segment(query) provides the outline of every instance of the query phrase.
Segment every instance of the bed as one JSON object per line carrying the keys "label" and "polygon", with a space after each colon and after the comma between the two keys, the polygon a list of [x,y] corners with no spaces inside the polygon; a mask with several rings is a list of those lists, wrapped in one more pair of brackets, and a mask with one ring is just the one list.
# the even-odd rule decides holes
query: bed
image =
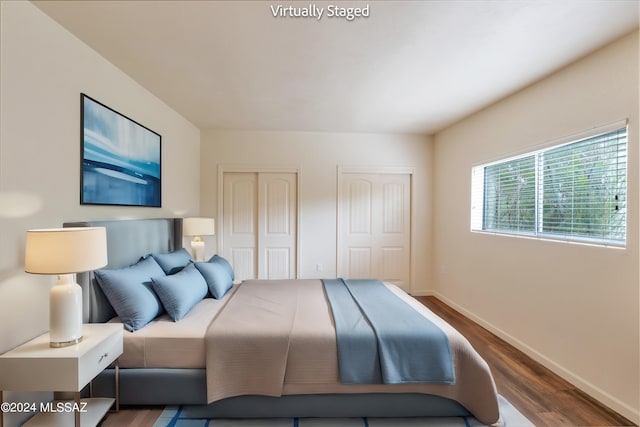
{"label": "bed", "polygon": [[[426,319],[446,335],[451,353],[451,374],[426,383],[411,380],[370,384],[344,381],[337,355],[340,342],[336,337],[339,316],[328,302],[330,294],[326,284],[319,280],[247,281],[235,285],[220,298],[203,297],[177,322],[166,312],[134,332],[125,331],[124,353],[119,362],[120,405],[206,405],[210,417],[365,417],[458,416],[472,415],[485,424],[500,423],[496,388],[488,366],[460,334],[414,299],[392,284],[385,284],[380,291],[393,293],[398,299],[413,307],[419,321]],[[64,227],[106,227],[109,263],[105,269],[116,270],[130,266],[149,254],[171,253],[182,246],[182,219],[157,219],[69,222]],[[96,272],[78,274],[78,282],[83,288],[84,322],[121,322],[96,279]],[[92,384],[93,395],[113,396],[116,369],[106,369]],[[284,353],[284,362],[280,356],[255,358],[259,355]]]}

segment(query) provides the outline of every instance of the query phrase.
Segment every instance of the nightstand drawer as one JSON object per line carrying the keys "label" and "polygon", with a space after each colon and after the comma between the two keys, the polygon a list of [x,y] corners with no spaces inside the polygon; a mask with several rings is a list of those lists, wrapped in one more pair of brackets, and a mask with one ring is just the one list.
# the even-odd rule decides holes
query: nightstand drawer
{"label": "nightstand drawer", "polygon": [[118,358],[123,353],[123,344],[122,329],[119,327],[119,332],[106,337],[103,342],[93,348],[78,360],[78,381],[77,386],[81,388],[88,383]]}
{"label": "nightstand drawer", "polygon": [[49,335],[45,334],[23,345],[0,356],[0,390],[23,391],[62,391],[75,392],[79,391],[99,373],[116,359],[122,352],[123,331],[121,325],[101,324],[84,324],[83,329],[83,341],[76,345],[60,348],[49,348]]}

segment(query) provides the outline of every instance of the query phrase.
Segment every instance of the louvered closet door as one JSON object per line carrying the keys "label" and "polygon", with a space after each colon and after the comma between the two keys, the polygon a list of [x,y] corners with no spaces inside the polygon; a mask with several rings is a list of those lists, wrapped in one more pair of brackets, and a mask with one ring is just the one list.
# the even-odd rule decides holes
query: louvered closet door
{"label": "louvered closet door", "polygon": [[351,278],[375,278],[394,283],[408,291],[410,286],[411,191],[411,180],[409,174],[379,174],[343,173],[340,210],[340,221],[341,239],[339,276]]}
{"label": "louvered closet door", "polygon": [[233,266],[237,280],[252,279],[283,279],[296,277],[297,256],[296,243],[297,213],[297,175],[292,173],[226,172],[223,176],[223,255],[229,259]]}

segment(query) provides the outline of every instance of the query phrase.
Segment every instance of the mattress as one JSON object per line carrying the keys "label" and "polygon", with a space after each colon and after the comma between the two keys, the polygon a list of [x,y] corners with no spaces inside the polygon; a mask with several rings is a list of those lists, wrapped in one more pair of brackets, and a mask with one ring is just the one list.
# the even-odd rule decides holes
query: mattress
{"label": "mattress", "polygon": [[[174,322],[166,313],[158,317],[142,328],[134,332],[124,331],[123,353],[119,359],[119,367],[124,368],[186,368],[205,369],[205,342],[204,338],[209,324],[213,321],[238,287],[234,286],[222,299],[206,298],[197,303],[181,321]],[[121,323],[119,318],[115,317],[108,323]]]}

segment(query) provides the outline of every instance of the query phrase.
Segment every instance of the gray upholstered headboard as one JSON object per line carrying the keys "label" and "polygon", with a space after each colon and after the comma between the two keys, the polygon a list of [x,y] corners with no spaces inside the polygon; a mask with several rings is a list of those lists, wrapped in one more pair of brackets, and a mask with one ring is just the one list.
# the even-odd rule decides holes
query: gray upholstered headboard
{"label": "gray upholstered headboard", "polygon": [[[168,219],[112,220],[108,221],[89,221],[64,223],[64,227],[106,227],[108,263],[105,268],[119,268],[126,267],[135,263],[142,257],[154,252],[168,252],[182,247],[182,218],[171,218]],[[77,278],[78,284],[83,288],[83,322],[96,323],[105,322],[114,317],[115,313],[96,281],[93,272],[78,273]]]}

